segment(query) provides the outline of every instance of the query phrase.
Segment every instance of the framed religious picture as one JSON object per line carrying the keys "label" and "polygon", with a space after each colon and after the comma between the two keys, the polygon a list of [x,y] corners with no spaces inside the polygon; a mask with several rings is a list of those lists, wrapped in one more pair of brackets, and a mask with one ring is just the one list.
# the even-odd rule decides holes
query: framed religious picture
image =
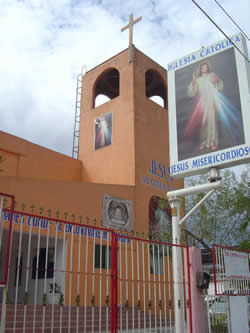
{"label": "framed religious picture", "polygon": [[222,40],[184,56],[168,64],[169,145],[170,149],[170,176],[175,177],[184,177],[208,172],[212,168],[225,168],[249,162],[250,158],[249,146],[250,142],[250,122],[249,111],[250,101],[249,96],[250,88],[249,84],[250,78],[249,64],[243,54],[247,54],[247,45],[244,36],[240,33]]}
{"label": "framed religious picture", "polygon": [[109,194],[104,194],[103,201],[103,226],[110,228],[118,229],[123,230],[130,231],[132,228],[132,201],[113,197],[108,195]]}
{"label": "framed religious picture", "polygon": [[113,113],[107,113],[95,119],[95,150],[97,150],[105,147],[112,144],[112,137],[113,117]]}
{"label": "framed religious picture", "polygon": [[214,55],[207,59],[196,62],[190,65],[175,71],[176,106],[177,126],[178,154],[178,158],[181,160],[195,156],[229,148],[241,145],[245,143],[240,96],[235,58],[234,49],[230,48],[221,53]]}

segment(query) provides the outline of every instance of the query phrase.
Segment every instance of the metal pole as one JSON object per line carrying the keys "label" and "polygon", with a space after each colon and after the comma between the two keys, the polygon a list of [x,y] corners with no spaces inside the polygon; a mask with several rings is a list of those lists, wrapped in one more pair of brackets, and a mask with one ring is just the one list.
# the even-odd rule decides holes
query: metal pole
{"label": "metal pole", "polygon": [[209,196],[210,196],[214,193],[215,189],[214,189],[210,191],[193,207],[184,217],[183,217],[179,223],[179,225],[180,225],[187,220],[188,217],[192,215],[195,210],[199,208],[201,204],[209,198]]}
{"label": "metal pole", "polygon": [[[167,195],[170,205],[172,209],[172,235],[174,244],[180,245],[181,226],[180,225],[180,210],[182,198],[189,195],[193,195],[202,192],[209,192],[209,195],[205,196],[206,200],[213,192],[212,191],[218,188],[223,187],[223,183],[220,180],[219,171],[215,168],[211,168],[209,172],[209,183],[195,186],[191,187],[168,192]],[[175,319],[176,333],[180,333],[184,332],[184,323],[185,321],[183,308],[184,304],[184,300],[182,282],[182,267],[181,248],[175,245],[173,248],[173,258],[172,256],[173,264],[174,290],[174,297]],[[193,208],[193,212],[204,200],[202,199],[200,203]],[[183,218],[185,220],[187,216]]]}
{"label": "metal pole", "polygon": [[[174,293],[174,302],[175,324],[175,333],[184,333],[184,323],[185,321],[183,308],[184,306],[184,298],[182,285],[183,281],[182,267],[181,248],[177,246],[173,246],[173,254],[172,258],[173,264]],[[173,244],[180,245],[181,237],[181,228],[179,224],[180,218],[180,211],[182,199],[177,197],[175,198],[171,197],[169,200],[172,211],[172,230]]]}
{"label": "metal pole", "polygon": [[206,192],[210,191],[214,189],[219,189],[217,188],[223,187],[223,185],[222,181],[218,180],[218,181],[208,183],[199,185],[196,185],[188,188],[178,189],[180,190],[171,191],[167,193],[167,196],[170,200],[170,198],[183,197],[197,194],[201,192]]}

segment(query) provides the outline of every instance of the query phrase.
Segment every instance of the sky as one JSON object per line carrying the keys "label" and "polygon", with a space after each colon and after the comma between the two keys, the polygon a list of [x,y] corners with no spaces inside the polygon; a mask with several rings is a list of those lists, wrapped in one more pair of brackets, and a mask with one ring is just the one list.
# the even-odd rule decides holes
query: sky
{"label": "sky", "polygon": [[[128,30],[121,32],[121,28],[129,22],[129,14],[133,13],[135,19],[141,15],[143,19],[134,26],[133,42],[138,49],[166,68],[168,63],[194,51],[225,38],[195,5],[191,0],[129,0],[125,1],[115,0],[0,0],[0,43],[1,47],[0,60],[0,126],[1,130],[64,154],[71,156],[72,150],[76,88],[76,78],[84,66],[89,70],[128,47]],[[250,0],[219,0],[218,1],[248,35],[250,35]],[[198,3],[229,36],[239,32],[238,28],[232,23],[213,0],[197,0]]]}

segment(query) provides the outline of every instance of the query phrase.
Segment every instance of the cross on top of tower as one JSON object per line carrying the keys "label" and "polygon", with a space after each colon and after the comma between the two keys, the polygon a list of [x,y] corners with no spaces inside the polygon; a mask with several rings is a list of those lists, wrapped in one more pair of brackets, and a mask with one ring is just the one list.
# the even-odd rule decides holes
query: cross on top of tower
{"label": "cross on top of tower", "polygon": [[141,17],[137,18],[134,22],[133,19],[133,14],[131,14],[129,20],[129,24],[128,24],[120,30],[123,31],[129,28],[129,63],[133,62],[133,30],[133,25],[140,21],[143,18]]}

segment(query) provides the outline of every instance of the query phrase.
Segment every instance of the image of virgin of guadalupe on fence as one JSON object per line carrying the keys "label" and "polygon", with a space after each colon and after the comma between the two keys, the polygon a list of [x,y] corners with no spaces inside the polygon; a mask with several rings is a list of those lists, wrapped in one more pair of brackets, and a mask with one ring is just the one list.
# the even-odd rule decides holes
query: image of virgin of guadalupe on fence
{"label": "image of virgin of guadalupe on fence", "polygon": [[234,49],[232,48],[210,57],[208,60],[201,61],[179,70],[175,72],[176,96],[177,135],[178,139],[178,158],[181,160],[224,149],[245,143],[241,107],[238,80],[234,53]]}
{"label": "image of virgin of guadalupe on fence", "polygon": [[111,228],[123,230],[131,231],[132,227],[133,219],[133,214],[132,201],[130,200],[122,199],[110,196],[110,195],[104,193],[103,198],[103,214],[102,225],[106,228]]}
{"label": "image of virgin of guadalupe on fence", "polygon": [[112,142],[112,113],[108,113],[95,119],[95,150],[105,147],[111,144]]}

